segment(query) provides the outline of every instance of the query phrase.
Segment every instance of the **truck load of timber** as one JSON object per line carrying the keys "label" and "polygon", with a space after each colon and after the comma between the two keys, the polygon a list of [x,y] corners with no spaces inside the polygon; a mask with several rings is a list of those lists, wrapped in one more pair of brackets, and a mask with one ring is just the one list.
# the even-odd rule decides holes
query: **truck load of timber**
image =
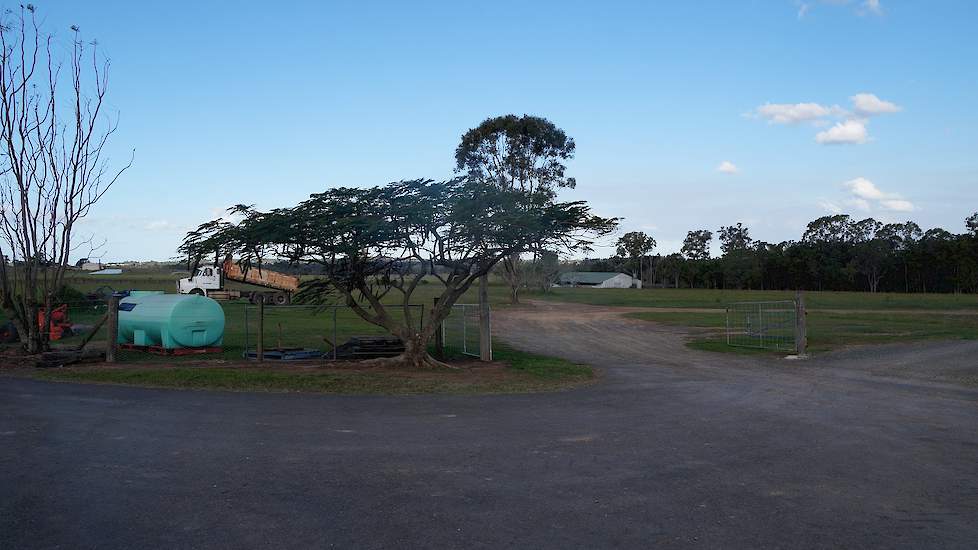
{"label": "truck load of timber", "polygon": [[253,267],[245,272],[238,264],[229,260],[224,262],[223,267],[223,272],[226,279],[289,292],[294,292],[298,290],[299,282],[299,277],[265,269],[260,269]]}
{"label": "truck load of timber", "polygon": [[[245,271],[235,262],[228,260],[221,267],[201,266],[191,277],[180,279],[177,285],[179,293],[203,295],[218,300],[229,300],[245,298],[256,304],[260,300],[273,305],[286,305],[291,303],[292,293],[299,289],[299,277],[265,269],[252,268]],[[268,291],[252,291],[229,289],[225,286],[227,280],[272,289]]]}

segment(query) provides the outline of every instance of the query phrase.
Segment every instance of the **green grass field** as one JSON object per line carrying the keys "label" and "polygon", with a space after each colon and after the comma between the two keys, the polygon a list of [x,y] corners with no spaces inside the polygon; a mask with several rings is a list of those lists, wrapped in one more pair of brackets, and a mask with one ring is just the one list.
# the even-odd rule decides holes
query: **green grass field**
{"label": "green grass field", "polygon": [[[805,292],[809,346],[809,351],[817,353],[852,345],[879,344],[908,341],[942,339],[978,339],[978,295],[829,292]],[[687,343],[694,349],[732,353],[774,353],[766,350],[728,346],[724,335],[726,306],[733,302],[794,300],[794,292],[688,289],[615,289],[559,288],[549,293],[534,295],[538,299],[618,307],[643,307],[649,311],[626,313],[629,317],[664,324],[703,329]],[[667,311],[667,309],[688,309],[692,311]]]}
{"label": "green grass field", "polygon": [[[578,288],[557,288],[545,294],[536,293],[529,296],[536,299],[621,307],[680,308],[706,308],[725,309],[731,302],[794,300],[794,291],[780,291],[715,290],[703,289],[600,289]],[[840,292],[804,292],[808,309],[864,310],[978,310],[978,294],[915,294]]]}
{"label": "green grass field", "polygon": [[[805,292],[809,345],[809,352],[827,351],[850,345],[874,344],[933,339],[978,339],[978,295],[829,292]],[[648,308],[648,311],[627,313],[629,317],[665,324],[703,329],[702,334],[691,339],[689,346],[697,349],[735,353],[772,353],[767,351],[727,346],[724,333],[726,306],[734,302],[794,300],[794,292],[688,289],[607,289],[561,288],[549,293],[534,296],[542,299],[604,306]],[[692,311],[668,311],[668,309],[688,309]]]}
{"label": "green grass field", "polygon": [[596,377],[592,368],[561,359],[540,356],[518,351],[497,343],[494,358],[508,366],[472,367],[458,370],[362,369],[328,365],[310,368],[240,367],[210,367],[206,366],[184,367],[81,367],[45,370],[35,374],[37,378],[58,381],[132,385],[167,388],[241,391],[306,392],[349,394],[407,394],[430,393],[472,394],[553,391],[588,383]]}
{"label": "green grass field", "polygon": [[[848,313],[811,311],[807,320],[810,352],[822,352],[850,345],[879,344],[916,340],[945,339],[978,339],[978,315],[919,313]],[[725,325],[725,310],[713,312],[659,312],[652,310],[625,314],[629,317],[665,324],[703,329],[707,331],[704,335],[697,336],[689,342],[690,347],[703,350],[742,353],[770,353],[759,350],[727,346],[723,332]]]}

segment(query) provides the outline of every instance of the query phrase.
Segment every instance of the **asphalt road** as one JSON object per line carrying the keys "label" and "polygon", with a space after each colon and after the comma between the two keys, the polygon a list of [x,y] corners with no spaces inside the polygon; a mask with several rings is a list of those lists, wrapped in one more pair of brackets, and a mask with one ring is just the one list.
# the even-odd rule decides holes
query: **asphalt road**
{"label": "asphalt road", "polygon": [[836,354],[802,364],[693,352],[683,347],[679,332],[616,317],[603,310],[581,306],[547,306],[497,315],[496,333],[522,347],[588,361],[603,368],[602,382],[584,389],[541,395],[360,397],[202,392],[79,385],[0,377],[0,548],[351,548],[646,548],[654,546],[702,548],[974,548],[978,537],[978,390],[948,382],[961,373],[976,372],[978,342],[894,346]]}

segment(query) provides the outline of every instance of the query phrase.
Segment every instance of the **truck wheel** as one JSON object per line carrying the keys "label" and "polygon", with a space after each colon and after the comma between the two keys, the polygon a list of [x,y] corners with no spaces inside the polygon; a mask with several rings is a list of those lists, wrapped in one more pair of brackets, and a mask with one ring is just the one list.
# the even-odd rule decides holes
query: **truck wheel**
{"label": "truck wheel", "polygon": [[279,291],[278,293],[274,293],[272,297],[272,301],[277,305],[281,306],[286,305],[289,303],[288,295]]}
{"label": "truck wheel", "polygon": [[202,289],[198,288],[193,288],[189,293],[189,294],[201,296],[205,296],[205,292]]}

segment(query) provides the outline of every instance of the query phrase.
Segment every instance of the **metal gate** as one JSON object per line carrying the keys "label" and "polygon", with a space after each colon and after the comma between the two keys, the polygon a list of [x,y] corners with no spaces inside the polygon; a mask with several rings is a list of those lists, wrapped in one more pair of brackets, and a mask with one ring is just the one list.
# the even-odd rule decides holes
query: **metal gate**
{"label": "metal gate", "polygon": [[731,346],[765,349],[780,351],[798,351],[798,344],[796,336],[797,324],[797,304],[793,301],[768,301],[766,302],[742,302],[730,304],[726,311],[726,334],[727,344]]}
{"label": "metal gate", "polygon": [[453,353],[476,357],[480,357],[480,331],[479,308],[478,304],[454,304],[448,316],[442,323],[442,339],[446,353]]}

